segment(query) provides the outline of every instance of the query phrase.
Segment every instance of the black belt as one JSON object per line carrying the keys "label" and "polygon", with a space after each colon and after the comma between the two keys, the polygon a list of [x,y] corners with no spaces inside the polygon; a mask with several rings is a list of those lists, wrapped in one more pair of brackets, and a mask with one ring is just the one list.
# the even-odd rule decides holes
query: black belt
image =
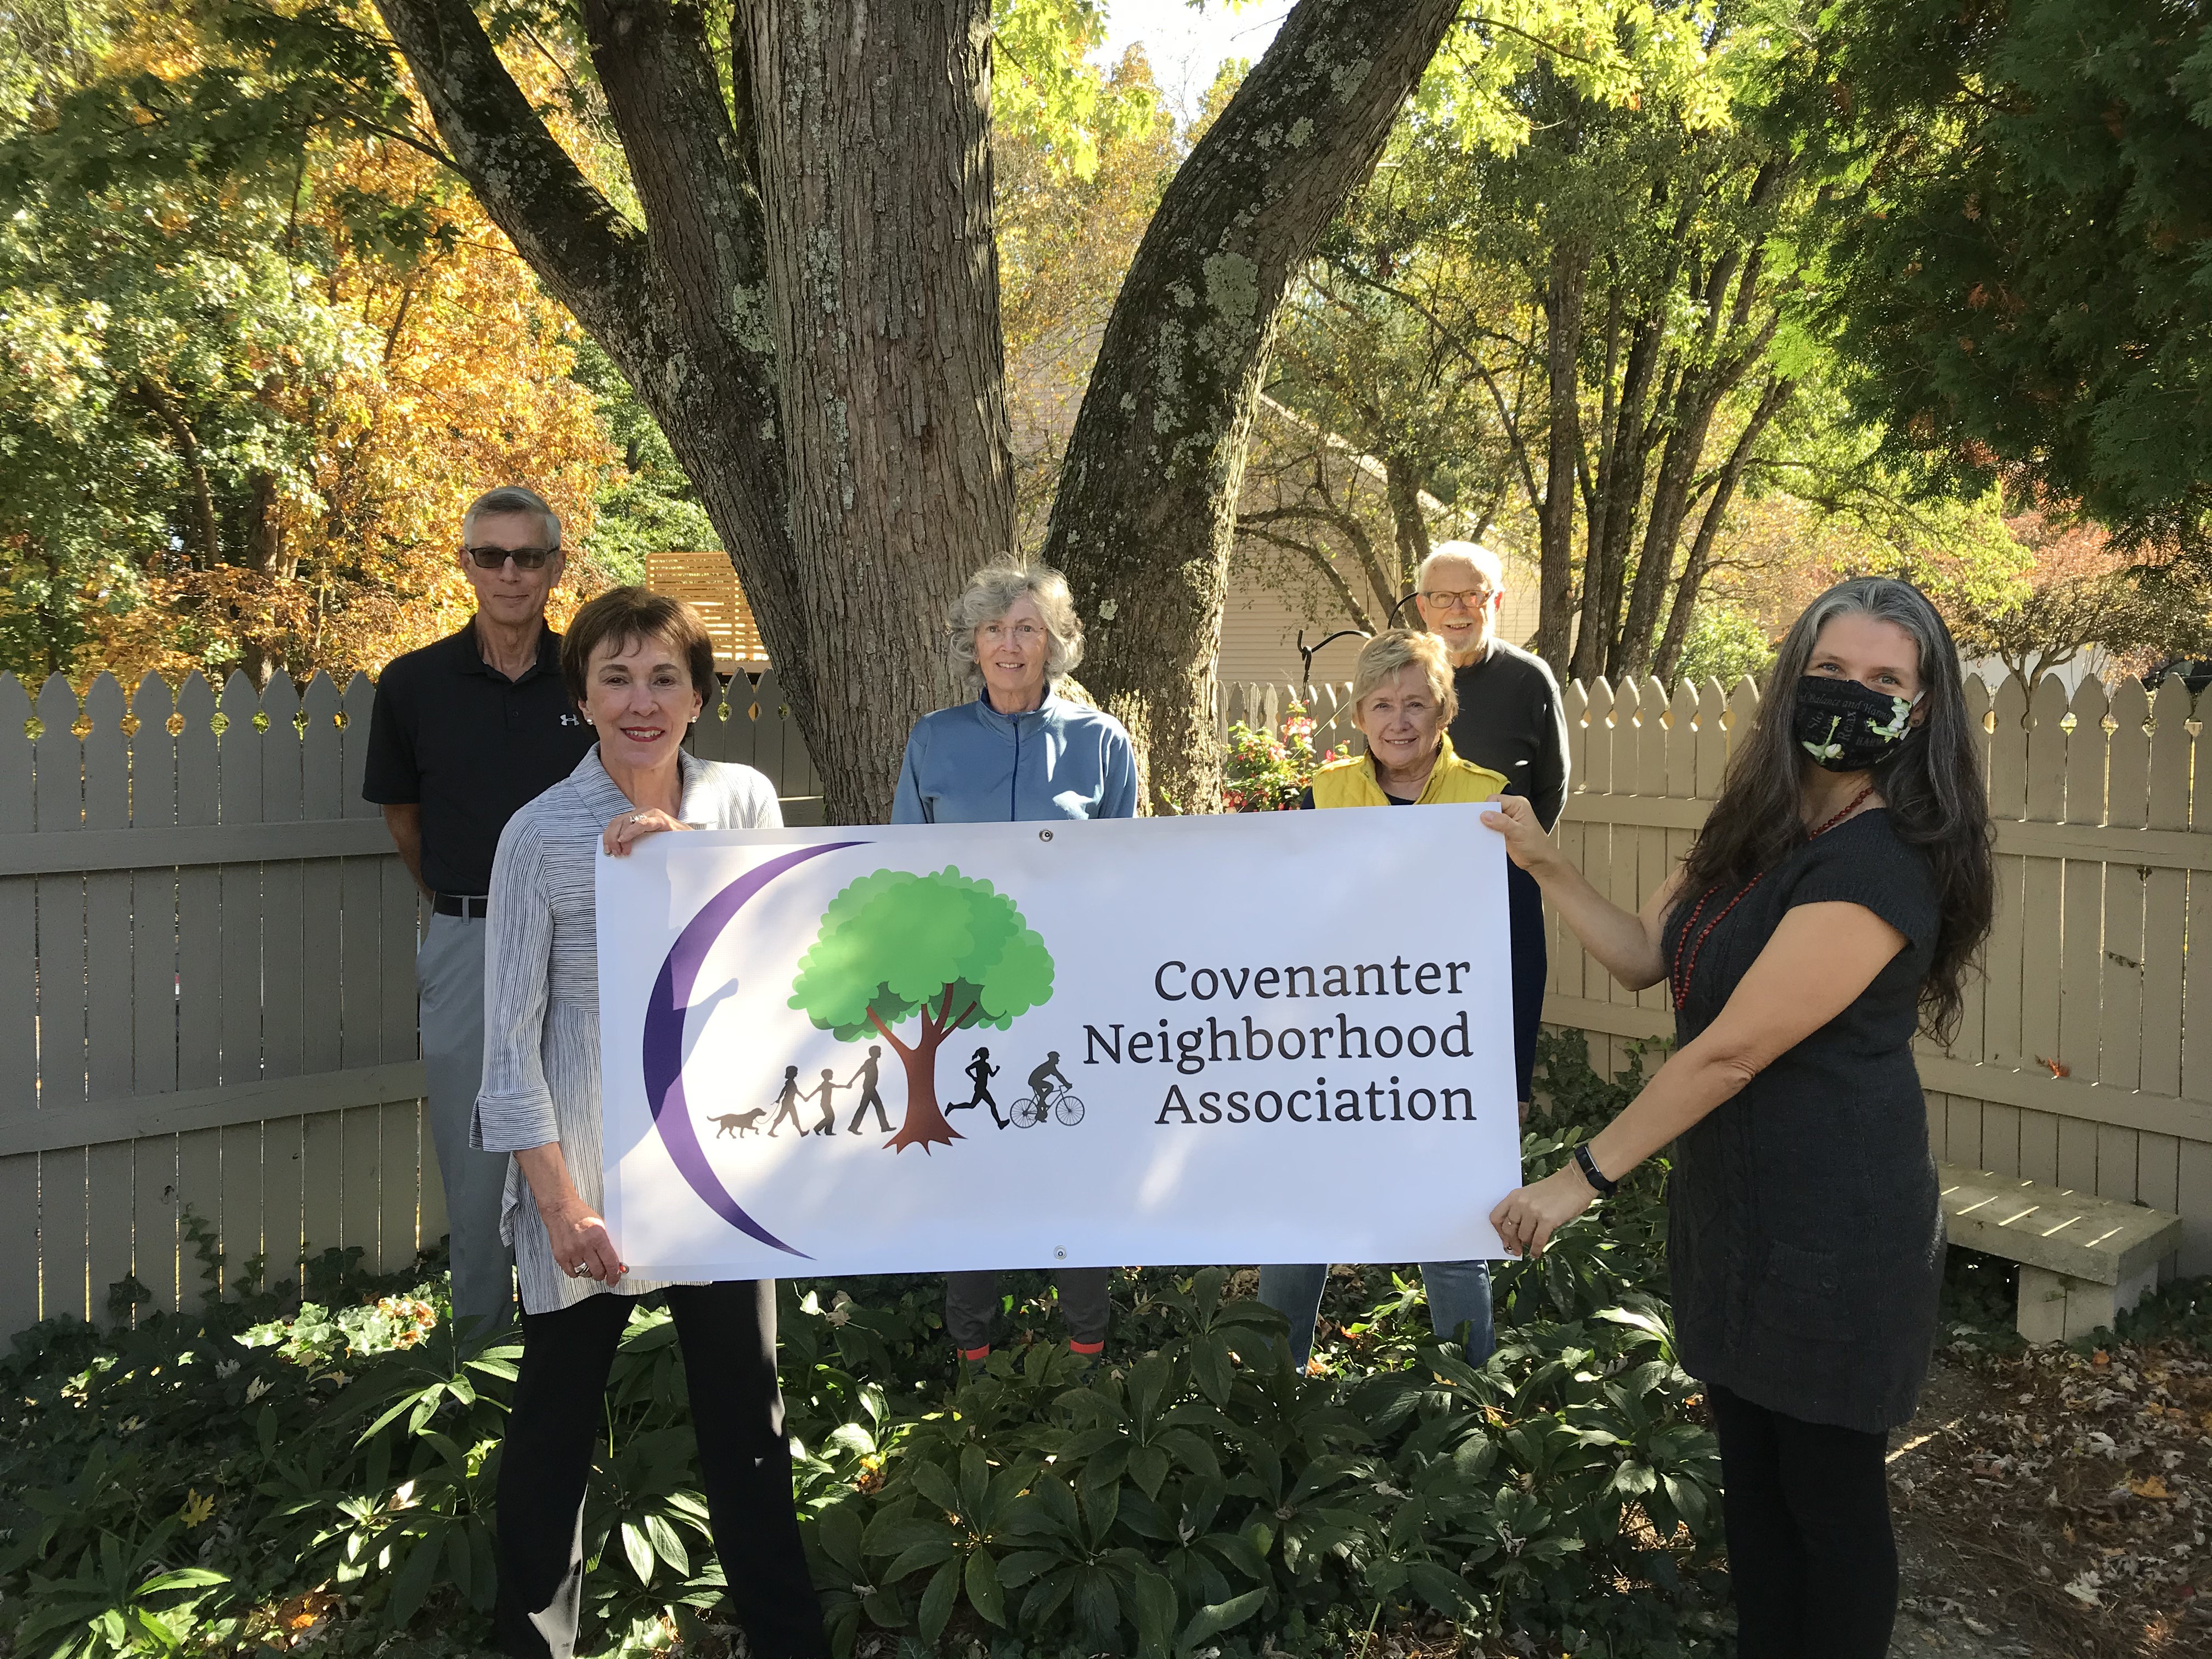
{"label": "black belt", "polygon": [[487,915],[488,896],[482,895],[454,895],[440,893],[434,896],[433,907],[436,914],[471,919],[483,919]]}

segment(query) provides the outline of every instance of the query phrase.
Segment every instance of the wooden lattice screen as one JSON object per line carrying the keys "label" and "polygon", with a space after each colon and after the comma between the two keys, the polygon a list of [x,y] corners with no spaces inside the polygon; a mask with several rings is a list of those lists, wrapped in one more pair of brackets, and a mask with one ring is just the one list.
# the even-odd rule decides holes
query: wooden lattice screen
{"label": "wooden lattice screen", "polygon": [[726,554],[720,551],[670,551],[647,554],[646,582],[656,592],[687,601],[700,612],[714,641],[718,665],[726,674],[741,668],[757,674],[768,666],[767,654],[754,617]]}

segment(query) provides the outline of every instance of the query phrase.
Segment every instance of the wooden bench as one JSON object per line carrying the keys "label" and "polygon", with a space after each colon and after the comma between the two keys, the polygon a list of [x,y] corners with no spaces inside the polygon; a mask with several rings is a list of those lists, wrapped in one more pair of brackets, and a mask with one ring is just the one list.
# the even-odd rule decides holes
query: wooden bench
{"label": "wooden bench", "polygon": [[2158,1262],[2179,1247],[2181,1218],[2162,1211],[1964,1167],[1938,1164],[1938,1176],[1949,1243],[2020,1263],[2016,1328],[2031,1343],[2072,1340],[2112,1324],[2155,1285]]}

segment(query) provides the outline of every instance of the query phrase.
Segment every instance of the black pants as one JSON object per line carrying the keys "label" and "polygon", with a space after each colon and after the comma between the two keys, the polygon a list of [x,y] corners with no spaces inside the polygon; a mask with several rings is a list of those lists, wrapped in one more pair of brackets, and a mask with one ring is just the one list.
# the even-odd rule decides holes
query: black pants
{"label": "black pants", "polygon": [[1888,1650],[1899,1584],[1886,1482],[1887,1436],[1797,1419],[1753,1404],[1717,1385],[1707,1389],[1722,1457],[1725,1528],[1734,1598],[1739,1613],[1739,1659],[1883,1659]]}
{"label": "black pants", "polygon": [[[759,1659],[811,1659],[828,1649],[795,1519],[790,1456],[775,1370],[775,1296],[774,1281],[733,1281],[666,1289],[684,1358],[714,1544],[728,1582],[727,1599]],[[577,1638],[583,1573],[583,1499],[595,1443],[605,1427],[603,1399],[613,1356],[636,1298],[602,1293],[562,1311],[523,1316],[524,1352],[499,1471],[497,1517],[501,1583],[496,1625],[501,1649],[520,1659],[570,1659]]]}
{"label": "black pants", "polygon": [[[950,1273],[946,1279],[945,1320],[948,1332],[957,1346],[966,1352],[991,1344],[1000,1304],[1000,1273],[990,1270]],[[1110,1267],[1054,1268],[1053,1275],[1071,1341],[1088,1344],[1103,1341],[1110,1317],[1109,1288]]]}

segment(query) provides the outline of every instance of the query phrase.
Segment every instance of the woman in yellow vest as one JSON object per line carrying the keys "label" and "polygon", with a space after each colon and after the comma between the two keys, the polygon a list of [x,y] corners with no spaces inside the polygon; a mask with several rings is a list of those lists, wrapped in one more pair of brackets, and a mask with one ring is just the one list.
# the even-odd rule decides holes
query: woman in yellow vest
{"label": "woman in yellow vest", "polygon": [[[1320,767],[1300,805],[1306,809],[1490,801],[1508,785],[1505,776],[1461,759],[1454,752],[1446,730],[1457,709],[1452,667],[1442,641],[1426,633],[1396,629],[1372,639],[1361,651],[1354,672],[1352,721],[1367,743],[1368,754]],[[1469,1360],[1480,1364],[1494,1348],[1490,1284],[1486,1261],[1421,1263],[1434,1332],[1443,1340],[1462,1340]],[[1261,1269],[1259,1300],[1284,1314],[1290,1325],[1293,1360],[1302,1369],[1308,1364],[1328,1265],[1265,1265]]]}

